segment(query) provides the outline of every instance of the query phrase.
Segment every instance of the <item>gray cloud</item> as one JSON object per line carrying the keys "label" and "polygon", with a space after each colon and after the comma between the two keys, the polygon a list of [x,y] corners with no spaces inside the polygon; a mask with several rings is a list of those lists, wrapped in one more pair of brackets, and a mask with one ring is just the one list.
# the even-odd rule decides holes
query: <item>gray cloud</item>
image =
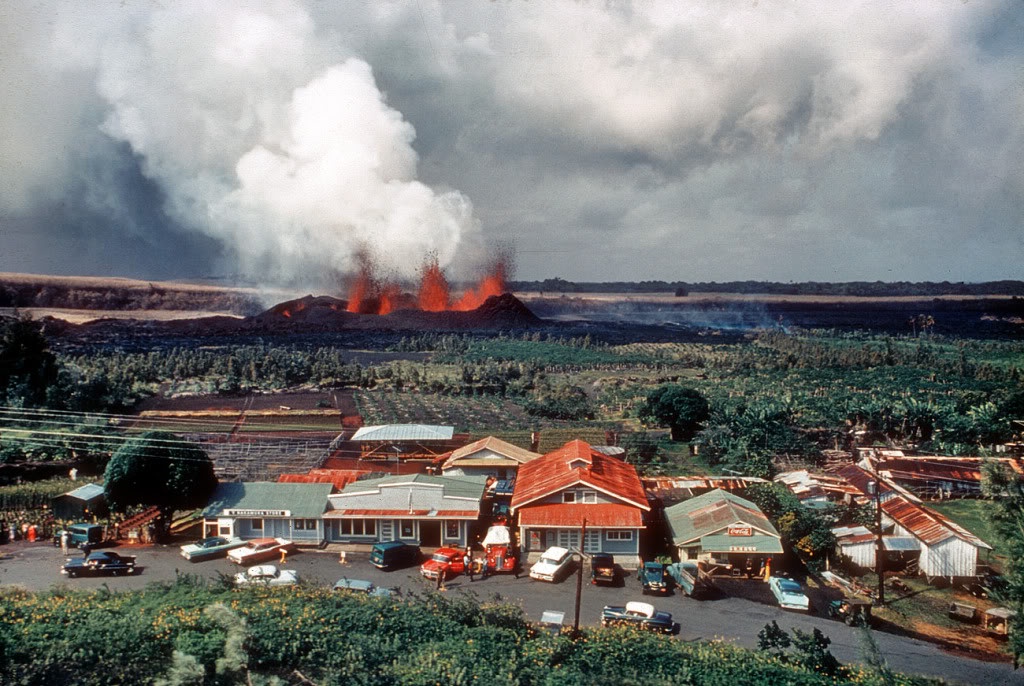
{"label": "gray cloud", "polygon": [[[456,270],[477,262],[489,243],[510,239],[520,248],[519,277],[587,279],[1021,279],[1023,177],[1021,5],[989,2],[705,5],[692,9],[674,2],[441,3],[425,2],[181,4],[150,6],[58,4],[37,9],[3,6],[0,82],[1,172],[15,181],[0,190],[0,236],[19,250],[0,255],[0,269],[80,271],[81,260],[111,245],[109,272],[158,276],[150,251],[171,251],[183,275],[214,271],[288,282],[347,264],[356,245],[369,243],[407,273],[431,249]],[[63,238],[97,246],[93,251],[62,251]]]}

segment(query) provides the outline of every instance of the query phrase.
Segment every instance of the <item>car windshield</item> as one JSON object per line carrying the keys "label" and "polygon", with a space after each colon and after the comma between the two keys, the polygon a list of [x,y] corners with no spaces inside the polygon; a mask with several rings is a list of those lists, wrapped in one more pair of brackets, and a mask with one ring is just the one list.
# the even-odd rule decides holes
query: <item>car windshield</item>
{"label": "car windshield", "polygon": [[794,582],[790,581],[782,581],[779,585],[781,591],[788,594],[801,594],[802,591],[799,585]]}
{"label": "car windshield", "polygon": [[540,563],[547,564],[556,565],[560,563],[560,558],[543,556],[540,560]]}
{"label": "car windshield", "polygon": [[450,562],[450,557],[443,554],[436,553],[432,556],[432,560],[439,562],[447,563]]}

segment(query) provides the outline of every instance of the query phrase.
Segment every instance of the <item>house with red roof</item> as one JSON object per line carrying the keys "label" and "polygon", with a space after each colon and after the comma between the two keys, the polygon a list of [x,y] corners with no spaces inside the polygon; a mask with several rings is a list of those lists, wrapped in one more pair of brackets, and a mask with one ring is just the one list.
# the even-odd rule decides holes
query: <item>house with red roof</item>
{"label": "house with red roof", "polygon": [[[554,451],[520,465],[511,504],[512,513],[518,520],[519,539],[523,552],[532,560],[552,546],[582,549],[585,553],[610,552],[623,567],[635,567],[639,562],[639,541],[650,507],[641,481],[634,467],[614,456],[609,456],[581,440],[574,440]],[[579,540],[584,520],[586,524],[585,540]]]}

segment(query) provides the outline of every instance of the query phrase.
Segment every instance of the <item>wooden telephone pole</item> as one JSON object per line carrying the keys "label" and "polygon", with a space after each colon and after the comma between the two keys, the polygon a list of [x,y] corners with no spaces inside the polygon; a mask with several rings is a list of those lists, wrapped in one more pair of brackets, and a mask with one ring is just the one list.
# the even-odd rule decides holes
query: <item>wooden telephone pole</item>
{"label": "wooden telephone pole", "polygon": [[575,605],[573,631],[573,640],[579,637],[579,624],[583,577],[583,560],[584,556],[583,551],[585,547],[586,525],[585,517],[582,521],[580,537],[580,558],[577,573],[577,580],[575,596]]}

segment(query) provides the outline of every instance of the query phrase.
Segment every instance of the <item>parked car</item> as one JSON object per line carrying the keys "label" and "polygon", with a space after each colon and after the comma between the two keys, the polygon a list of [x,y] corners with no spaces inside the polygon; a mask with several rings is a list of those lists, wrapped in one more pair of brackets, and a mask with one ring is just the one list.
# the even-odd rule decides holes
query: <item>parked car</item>
{"label": "parked car", "polygon": [[230,561],[242,565],[250,564],[274,559],[279,556],[282,549],[291,550],[292,542],[288,540],[279,538],[263,538],[247,541],[244,546],[228,551],[227,556]]}
{"label": "parked car", "polygon": [[134,574],[136,567],[136,556],[121,555],[111,551],[91,552],[87,557],[69,559],[63,566],[61,572],[71,578],[89,575],[106,575],[117,576],[123,574]]}
{"label": "parked car", "polygon": [[531,568],[529,574],[530,578],[546,581],[556,582],[569,574],[573,561],[573,553],[569,550],[558,546],[548,548]]}
{"label": "parked car", "polygon": [[239,586],[255,585],[278,586],[294,585],[298,582],[299,576],[297,571],[289,569],[280,569],[273,565],[257,565],[234,575],[234,583]]}
{"label": "parked car", "polygon": [[383,570],[390,570],[404,567],[414,564],[419,561],[421,554],[419,547],[398,541],[376,543],[372,548],[370,554],[370,562],[376,567]]}
{"label": "parked car", "polygon": [[601,623],[603,627],[618,625],[634,626],[667,634],[675,634],[679,632],[680,628],[679,624],[673,621],[671,613],[656,610],[650,603],[632,601],[634,602],[627,602],[625,606],[605,606],[602,611]]}
{"label": "parked car", "polygon": [[337,581],[333,586],[333,590],[338,591],[351,591],[365,594],[376,597],[391,597],[393,593],[392,589],[377,587],[372,581],[358,579],[342,578]]}
{"label": "parked car", "polygon": [[597,553],[591,556],[591,584],[595,584],[617,585],[618,581],[618,575],[613,556],[607,553]]}
{"label": "parked car", "polygon": [[67,532],[67,541],[68,547],[78,548],[86,544],[94,548],[102,544],[104,539],[104,526],[96,524],[82,523],[77,523],[68,526],[67,528],[59,531],[55,534],[53,542],[54,546],[60,546],[61,538],[61,534]]}
{"label": "parked car", "polygon": [[769,587],[780,606],[784,609],[803,611],[809,611],[810,607],[809,600],[798,583],[790,579],[776,576],[772,576],[769,580]]}
{"label": "parked car", "polygon": [[225,557],[229,551],[246,545],[245,541],[236,537],[228,538],[217,536],[202,539],[194,543],[185,545],[180,547],[182,557],[189,561],[196,562],[204,560]]}
{"label": "parked car", "polygon": [[665,595],[671,592],[672,585],[671,578],[667,575],[665,567],[662,563],[653,561],[644,563],[642,567],[638,570],[638,577],[642,585],[642,592],[645,594],[651,593]]}
{"label": "parked car", "polygon": [[432,557],[421,565],[420,570],[422,576],[427,579],[436,580],[440,573],[445,579],[454,577],[465,572],[464,555],[463,551],[449,547],[443,547],[436,550]]}

